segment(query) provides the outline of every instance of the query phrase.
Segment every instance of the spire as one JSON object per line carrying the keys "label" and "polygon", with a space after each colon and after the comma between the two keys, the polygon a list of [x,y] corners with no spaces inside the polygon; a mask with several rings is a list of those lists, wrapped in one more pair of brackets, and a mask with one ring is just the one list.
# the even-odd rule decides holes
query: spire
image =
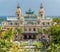
{"label": "spire", "polygon": [[19,2],[17,8],[20,8],[20,5]]}
{"label": "spire", "polygon": [[31,9],[30,7],[28,11],[29,11],[30,13]]}
{"label": "spire", "polygon": [[43,8],[43,4],[41,2],[40,7],[41,8]]}

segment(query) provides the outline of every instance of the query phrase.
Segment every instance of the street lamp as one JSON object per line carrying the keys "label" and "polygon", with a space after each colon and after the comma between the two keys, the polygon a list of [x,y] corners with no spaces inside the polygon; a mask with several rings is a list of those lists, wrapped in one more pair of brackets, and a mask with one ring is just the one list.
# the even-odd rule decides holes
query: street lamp
{"label": "street lamp", "polygon": [[42,52],[46,52],[46,48],[48,47],[48,40],[44,35],[41,37],[41,41],[43,45],[42,50]]}

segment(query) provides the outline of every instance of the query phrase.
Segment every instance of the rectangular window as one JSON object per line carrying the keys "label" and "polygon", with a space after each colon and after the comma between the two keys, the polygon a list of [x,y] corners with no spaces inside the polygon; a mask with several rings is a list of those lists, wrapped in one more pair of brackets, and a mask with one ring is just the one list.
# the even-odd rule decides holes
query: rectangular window
{"label": "rectangular window", "polygon": [[47,22],[48,25],[51,23]]}
{"label": "rectangular window", "polygon": [[41,24],[45,25],[45,22],[44,22]]}

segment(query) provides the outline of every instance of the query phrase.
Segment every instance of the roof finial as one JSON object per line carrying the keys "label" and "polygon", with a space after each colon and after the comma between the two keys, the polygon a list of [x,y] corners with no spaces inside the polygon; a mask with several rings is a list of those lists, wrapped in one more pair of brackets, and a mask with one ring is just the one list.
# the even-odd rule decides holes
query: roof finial
{"label": "roof finial", "polygon": [[43,4],[41,2],[40,7],[41,8],[43,8]]}
{"label": "roof finial", "polygon": [[19,2],[17,8],[20,8],[20,5]]}
{"label": "roof finial", "polygon": [[30,7],[28,11],[29,11],[30,13],[31,9]]}

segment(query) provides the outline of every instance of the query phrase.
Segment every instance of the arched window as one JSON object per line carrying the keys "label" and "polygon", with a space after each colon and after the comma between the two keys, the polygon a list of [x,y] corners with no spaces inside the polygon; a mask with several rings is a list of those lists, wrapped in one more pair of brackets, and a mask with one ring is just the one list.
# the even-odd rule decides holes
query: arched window
{"label": "arched window", "polygon": [[33,31],[36,31],[36,28],[33,28]]}
{"label": "arched window", "polygon": [[43,15],[44,14],[41,14],[41,18]]}
{"label": "arched window", "polygon": [[25,30],[26,31],[27,31],[26,27]]}

